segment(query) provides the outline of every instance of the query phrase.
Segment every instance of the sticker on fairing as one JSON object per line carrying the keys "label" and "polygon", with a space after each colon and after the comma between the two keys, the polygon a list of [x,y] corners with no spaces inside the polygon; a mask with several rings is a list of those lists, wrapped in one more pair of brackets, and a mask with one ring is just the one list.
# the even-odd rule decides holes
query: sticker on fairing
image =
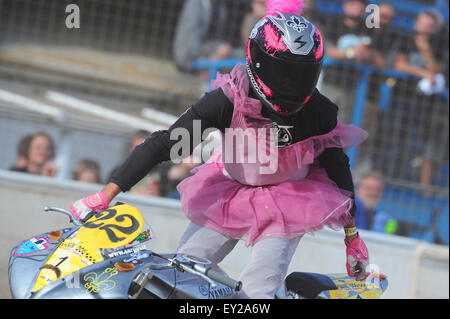
{"label": "sticker on fairing", "polygon": [[142,216],[138,210],[130,205],[122,204],[110,208],[98,213],[88,220],[78,231],[76,238],[83,242],[88,243],[94,247],[106,249],[119,247],[127,244],[134,240],[142,231],[144,221]]}
{"label": "sticker on fairing", "polygon": [[49,240],[47,238],[43,237],[33,237],[19,245],[19,246],[14,253],[14,257],[20,256],[24,256],[37,253],[48,249]]}
{"label": "sticker on fairing", "polygon": [[329,276],[334,282],[338,289],[328,291],[330,299],[378,299],[382,295],[383,291],[381,287],[377,284],[366,281],[359,281],[346,275],[340,276],[336,275],[334,276]]}
{"label": "sticker on fairing", "polygon": [[49,258],[45,265],[41,267],[41,270],[37,278],[33,291],[37,291],[48,285],[50,283],[64,277],[85,267],[104,260],[100,250],[85,243],[75,238],[71,239],[67,239],[63,242],[61,244]]}

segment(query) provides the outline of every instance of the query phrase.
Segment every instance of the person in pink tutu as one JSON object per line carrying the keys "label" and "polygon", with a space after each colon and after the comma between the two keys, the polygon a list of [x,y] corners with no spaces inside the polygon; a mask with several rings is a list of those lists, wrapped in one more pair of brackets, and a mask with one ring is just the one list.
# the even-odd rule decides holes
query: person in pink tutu
{"label": "person in pink tutu", "polygon": [[323,61],[323,39],[318,29],[301,15],[303,1],[267,0],[267,14],[257,22],[250,34],[247,46],[247,64],[237,64],[229,74],[218,74],[212,85],[213,90],[193,105],[167,130],[156,132],[137,147],[116,172],[109,183],[99,192],[75,202],[70,209],[82,219],[92,210],[104,210],[117,194],[128,190],[160,162],[171,159],[172,147],[179,146],[180,138],[170,139],[179,129],[188,130],[190,136],[188,156],[199,142],[192,133],[200,127],[201,133],[213,126],[222,132],[222,144],[205,163],[192,170],[193,175],[180,182],[177,187],[180,193],[183,212],[190,219],[190,223],[181,238],[177,252],[205,258],[219,264],[232,250],[240,239],[252,247],[251,256],[240,277],[244,285],[235,298],[272,298],[283,281],[294,253],[302,236],[327,226],[333,229],[344,227],[348,274],[362,281],[368,277],[369,253],[354,224],[354,188],[348,159],[343,150],[359,144],[367,138],[367,132],[355,126],[342,124],[337,117],[338,107],[315,88]]}

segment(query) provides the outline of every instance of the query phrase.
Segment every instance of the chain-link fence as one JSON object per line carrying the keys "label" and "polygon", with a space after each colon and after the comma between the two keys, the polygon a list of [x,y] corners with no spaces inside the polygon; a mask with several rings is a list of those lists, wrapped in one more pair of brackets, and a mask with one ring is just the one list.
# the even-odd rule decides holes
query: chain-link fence
{"label": "chain-link fence", "polygon": [[[317,0],[306,1],[305,16],[318,26],[325,40],[326,59],[318,88],[340,107],[341,122],[358,124],[369,132],[369,139],[358,148],[349,151],[361,208],[360,227],[448,244],[448,148],[449,112],[448,97],[448,0],[398,1]],[[133,103],[145,105],[151,103],[158,109],[174,114],[180,114],[208,88],[208,82],[217,70],[226,70],[237,60],[245,58],[245,42],[252,27],[264,13],[264,0],[153,0],[149,1],[95,0],[86,1],[44,0],[0,0],[0,77],[32,85],[36,83],[53,88],[103,97],[108,105],[108,99],[119,99],[114,108],[122,112],[141,114],[139,108],[128,107]],[[1,146],[4,154],[14,154],[13,143],[28,130],[20,129],[20,122],[8,127],[2,122]],[[371,192],[364,180],[380,176],[384,187],[378,186]],[[76,4],[79,10],[79,28],[75,27],[77,23],[76,10],[66,10],[69,4]],[[81,144],[95,137],[85,136],[76,143]],[[12,155],[3,155],[6,161],[12,161]],[[14,134],[13,138],[4,138],[5,134]],[[111,145],[120,140],[112,138]],[[56,139],[59,133],[51,131]]]}
{"label": "chain-link fence", "polygon": [[[350,154],[354,157],[353,165],[359,184],[360,196],[364,206],[371,207],[371,197],[369,187],[371,175],[365,179],[366,172],[376,172],[382,176],[384,183],[383,197],[376,210],[367,209],[374,215],[361,222],[372,229],[420,238],[431,242],[448,243],[448,132],[449,128],[448,87],[448,2],[417,2],[412,6],[399,2],[372,1],[377,11],[370,11],[366,4],[356,1],[318,1],[312,16],[322,28],[326,42],[329,65],[323,72],[322,90],[339,105],[342,120],[360,125],[369,132],[369,139],[356,151],[351,149]],[[372,14],[378,15],[378,26],[370,27]]]}

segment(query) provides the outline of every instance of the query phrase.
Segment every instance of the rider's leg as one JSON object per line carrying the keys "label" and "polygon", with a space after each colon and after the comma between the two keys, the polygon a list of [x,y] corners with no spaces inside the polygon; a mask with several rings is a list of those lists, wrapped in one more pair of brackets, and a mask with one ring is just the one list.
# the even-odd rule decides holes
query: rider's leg
{"label": "rider's leg", "polygon": [[298,245],[301,236],[292,239],[284,238],[268,238],[260,240],[252,247],[251,257],[249,262],[244,268],[239,280],[243,282],[242,290],[236,294],[236,298],[269,299],[274,298],[276,292],[282,283],[287,273],[288,267]]}
{"label": "rider's leg", "polygon": [[177,251],[179,253],[187,254],[209,259],[212,263],[219,263],[230,253],[239,240],[229,238],[211,229],[197,225],[191,222],[188,226],[180,241]]}

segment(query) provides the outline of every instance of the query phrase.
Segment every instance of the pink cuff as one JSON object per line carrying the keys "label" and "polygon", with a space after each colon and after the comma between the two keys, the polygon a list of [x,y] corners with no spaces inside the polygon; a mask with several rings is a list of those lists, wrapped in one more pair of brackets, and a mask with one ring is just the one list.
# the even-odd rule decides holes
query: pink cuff
{"label": "pink cuff", "polygon": [[110,202],[107,196],[101,191],[87,197],[83,198],[82,203],[88,207],[96,211],[104,210],[104,209],[108,208],[109,202]]}

